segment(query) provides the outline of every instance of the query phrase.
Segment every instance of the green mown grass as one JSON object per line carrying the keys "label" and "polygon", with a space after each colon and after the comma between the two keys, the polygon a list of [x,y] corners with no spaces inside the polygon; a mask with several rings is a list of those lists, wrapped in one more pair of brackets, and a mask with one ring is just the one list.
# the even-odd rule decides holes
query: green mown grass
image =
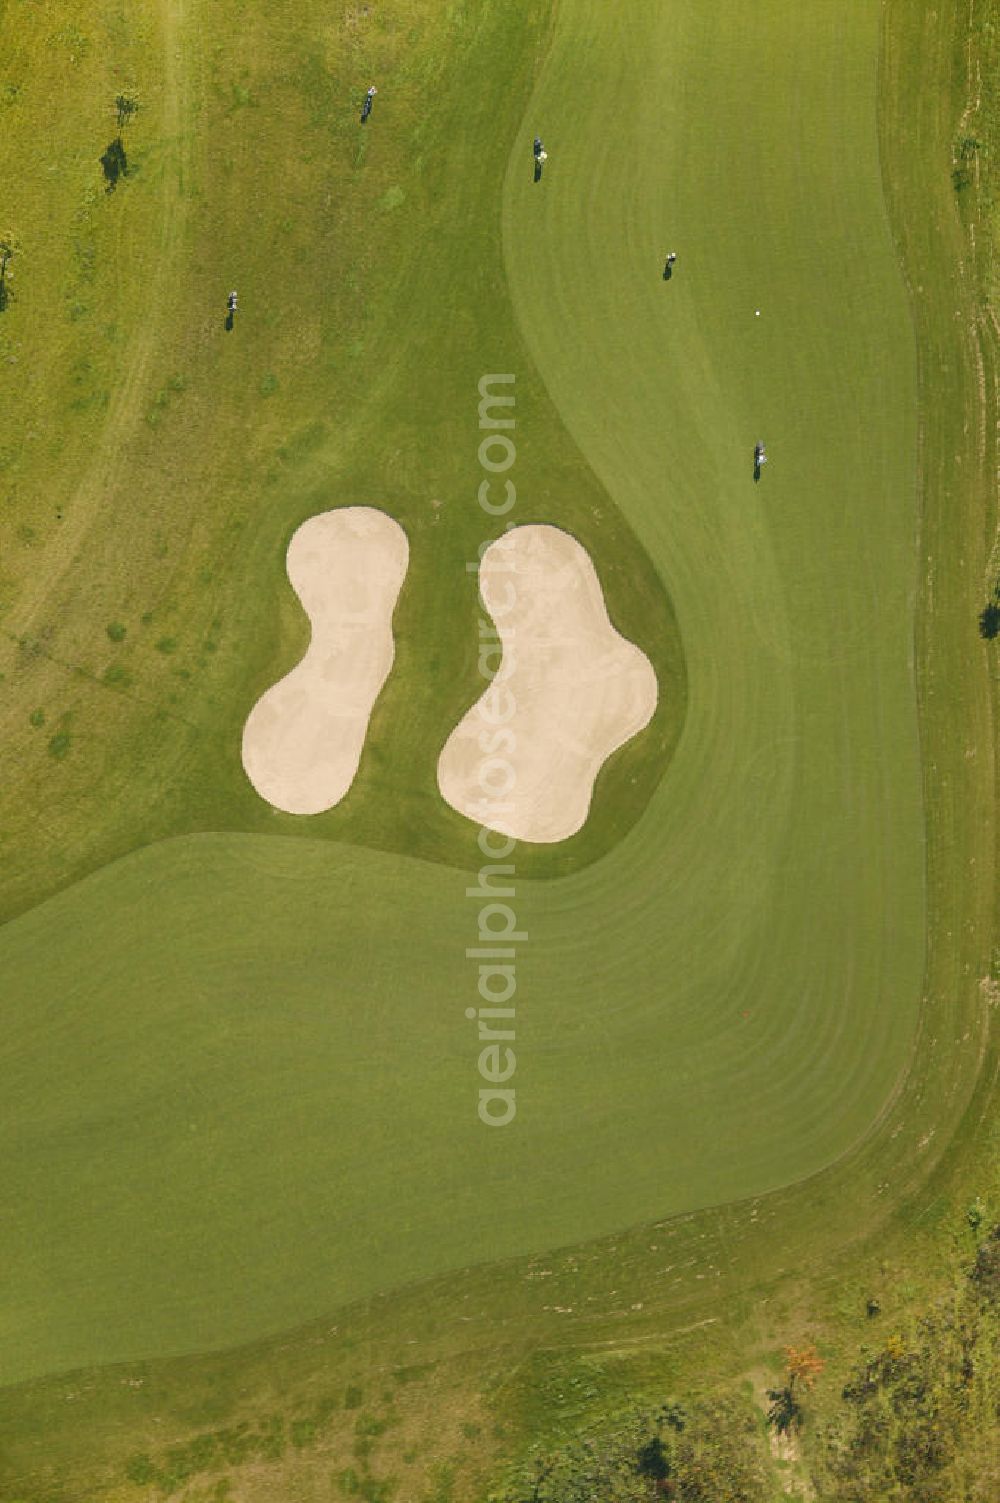
{"label": "green mown grass", "polygon": [[[435,762],[449,730],[478,695],[476,582],[464,565],[503,525],[478,507],[478,379],[492,369],[514,370],[525,437],[516,467],[524,514],[570,527],[599,559],[612,617],[628,637],[647,636],[663,690],[654,724],[605,769],[592,822],[572,843],[525,854],[521,867],[549,875],[591,862],[633,824],[662,774],[685,719],[686,685],[682,654],[666,593],[645,553],[560,426],[513,325],[497,229],[502,176],[546,23],[545,6],[525,0],[473,22],[471,9],[416,0],[337,16],[312,0],[254,16],[237,6],[207,14],[149,5],[116,21],[114,7],[75,7],[87,44],[70,58],[48,13],[15,3],[4,73],[17,92],[4,111],[0,156],[21,248],[13,264],[16,296],[0,319],[0,397],[6,417],[0,462],[0,645],[7,772],[0,796],[0,912],[5,918],[111,858],[173,833],[226,829],[333,838],[470,866],[476,832],[437,797]],[[238,757],[243,723],[258,695],[301,656],[309,628],[284,573],[285,546],[296,527],[315,511],[351,503],[386,507],[408,530],[412,562],[397,613],[397,664],[376,712],[350,801],[309,822],[269,809],[246,782]],[[111,103],[123,79],[136,79],[142,107],[124,132],[130,173],[107,195],[97,157],[116,128]],[[20,724],[23,706],[74,715],[73,751],[55,773]],[[365,80],[376,73],[384,85],[369,126],[357,123]],[[224,332],[225,295],[234,284],[241,294],[236,329]]]}
{"label": "green mown grass", "polygon": [[[2,938],[6,1074],[14,1097],[36,1105],[11,1123],[12,1190],[20,1213],[6,1252],[13,1302],[3,1360],[8,1374],[224,1344],[290,1325],[343,1299],[437,1271],[548,1247],[795,1181],[839,1157],[871,1127],[903,1069],[914,1033],[923,958],[923,856],[910,642],[915,511],[913,371],[910,326],[884,217],[874,138],[876,16],[859,0],[848,23],[795,29],[779,3],[756,22],[755,45],[773,80],[765,94],[745,67],[746,23],[709,24],[682,8],[670,27],[650,5],[625,28],[593,6],[566,7],[511,160],[501,219],[499,174],[525,106],[532,33],[510,16],[471,36],[455,90],[442,88],[443,39],[430,30],[399,51],[413,143],[436,128],[426,184],[398,229],[410,251],[379,284],[378,227],[326,215],[329,234],[362,236],[386,325],[352,383],[370,382],[352,440],[384,468],[364,486],[356,448],[341,463],[358,480],[347,497],[327,455],[334,438],[316,372],[338,357],[319,341],[298,374],[298,426],[275,392],[260,420],[237,402],[259,316],[268,369],[283,369],[270,344],[309,345],[314,284],[305,274],[274,289],[274,309],[247,296],[234,335],[210,341],[208,272],[200,305],[201,365],[184,359],[162,308],[149,360],[191,376],[164,406],[163,428],[185,411],[184,450],[197,471],[169,470],[170,494],[205,499],[206,519],[187,512],[189,562],[163,576],[172,594],[146,625],[168,711],[200,743],[206,715],[185,708],[193,626],[180,585],[196,559],[205,579],[197,610],[216,613],[215,573],[244,592],[239,631],[222,619],[212,663],[240,660],[263,687],[301,627],[278,580],[289,524],[333,498],[386,502],[386,465],[411,511],[429,440],[445,476],[475,464],[475,372],[522,361],[500,272],[500,224],[513,306],[558,405],[678,602],[692,678],[689,712],[676,758],[628,840],[566,882],[522,884],[517,920],[530,937],[519,968],[520,1118],[510,1133],[486,1134],[475,1116],[475,1045],[463,1016],[476,976],[463,951],[475,938],[476,909],[461,871],[320,841],[215,835],[150,846],[7,926]],[[424,569],[398,613],[399,675],[379,706],[379,732],[367,764],[385,819],[397,811],[393,765],[436,753],[444,703],[416,669],[440,629],[457,638],[476,517],[411,540]],[[246,183],[266,181],[267,144],[227,108],[185,147],[191,225],[245,226]],[[299,515],[275,481],[274,511],[254,517],[210,467],[221,449],[247,459],[281,421],[286,465],[300,465]],[[573,519],[530,484],[537,455],[571,453],[528,365],[518,431],[528,485],[521,518]],[[92,630],[137,684],[144,659],[128,657],[137,609],[102,598]],[[837,280],[820,191],[869,243],[857,281]],[[48,744],[52,768],[88,779],[84,707],[56,703],[67,720]],[[753,125],[729,154],[659,111],[685,89],[735,144],[737,115]],[[125,740],[90,798],[167,768]],[[127,533],[164,549],[168,571],[178,523],[155,502]],[[538,128],[557,146],[562,120],[568,134],[541,186],[530,182],[530,136]],[[685,225],[685,268],[667,288],[659,280],[659,240]],[[634,69],[630,157],[604,149]],[[771,470],[755,488],[746,461],[761,424],[775,447]],[[143,424],[122,477],[149,473],[157,440]],[[665,617],[620,625],[661,653]],[[365,138],[370,163],[393,127],[390,100]],[[479,214],[493,259],[458,249]],[[609,579],[626,560],[581,526]],[[155,792],[165,807],[188,807],[182,779]],[[226,170],[210,194],[190,187],[221,158]],[[69,639],[85,627],[66,599],[57,618]],[[758,172],[796,141],[795,170]],[[580,71],[578,43],[590,37],[601,63]],[[108,511],[104,546],[113,552],[123,531]],[[272,601],[252,586],[265,567],[274,581]],[[254,819],[277,834],[287,825],[261,808]],[[841,48],[836,80],[824,64],[832,40]],[[241,537],[221,560],[219,529]],[[131,691],[103,681],[115,706]]]}
{"label": "green mown grass", "polygon": [[[582,0],[564,8],[524,136],[541,129],[551,153],[544,200],[525,200],[516,152],[504,206],[508,267],[522,327],[566,422],[672,588],[690,665],[691,711],[670,774],[624,845],[568,882],[524,888],[517,909],[532,938],[522,962],[522,1138],[502,1142],[492,1165],[469,1129],[461,1017],[472,984],[460,961],[473,913],[461,874],[303,841],[183,840],[120,863],[7,928],[3,965],[12,982],[4,1071],[21,1101],[11,1195],[28,1213],[11,1249],[6,1359],[12,1371],[222,1341],[224,1322],[335,1306],[339,1289],[417,1276],[437,1259],[488,1257],[577,1237],[577,1249],[465,1271],[367,1301],[317,1326],[236,1352],[91,1373],[8,1390],[0,1432],[7,1475],[28,1495],[139,1497],[126,1468],[145,1456],[158,1476],[190,1446],[205,1488],[226,1470],[207,1439],[235,1425],[282,1427],[281,1457],[236,1481],[246,1496],[323,1496],[395,1474],[402,1496],[475,1496],[484,1460],[624,1403],[748,1361],[811,1319],[836,1342],[858,1328],[873,1278],[893,1289],[950,1239],[958,1189],[995,1194],[995,1145],[977,1152],[976,1127],[990,1097],[982,993],[995,931],[991,698],[974,620],[994,518],[982,518],[990,449],[966,425],[976,293],[964,278],[948,147],[964,95],[957,6],[930,23],[890,5],[881,42],[881,162],[918,331],[918,385],[905,352],[911,329],[894,277],[874,153],[876,6],[853,7],[858,29],[836,37],[843,74],[819,78],[832,35],[778,3],[768,9],[769,97],[746,106],[741,21],[678,8],[670,33],[623,31]],[[919,767],[906,737],[911,543],[920,520],[918,660],[930,916],[921,1028],[908,1052],[920,955],[897,952],[922,938],[920,883],[902,858]],[[826,361],[797,370],[787,330],[764,359],[725,339],[725,270],[764,279],[825,342]],[[681,120],[655,115],[664,98],[679,112],[758,123],[733,163],[708,133],[662,199],[643,171],[653,141],[677,142]],[[834,479],[806,468],[823,389],[850,434],[837,504],[856,515],[876,474],[894,503],[867,523],[861,559],[847,514],[827,528]],[[693,238],[665,307],[615,297],[683,211]],[[729,458],[743,455],[740,371],[757,381],[773,458],[759,492],[729,487]],[[340,1392],[356,1388],[381,1424],[400,1368],[413,1362],[411,1437],[358,1435]],[[586,142],[594,190],[550,191],[581,168],[559,137],[572,79],[606,129]],[[830,284],[835,205],[870,232],[857,287]],[[804,1185],[652,1226],[649,1216],[789,1180],[840,1156]],[[744,158],[784,141],[797,166],[751,202]],[[696,185],[729,188],[717,245],[699,216]],[[606,148],[624,85],[635,103],[631,153]],[[810,208],[791,268],[767,239]],[[331,1395],[336,1407],[297,1455],[290,1433]],[[828,165],[837,138],[838,192],[821,199],[807,169]],[[669,430],[653,383],[628,382],[652,369],[670,377]],[[766,996],[775,1011],[758,1035],[736,1024]],[[591,273],[615,225],[622,269]],[[515,235],[520,214],[537,216],[528,265]],[[675,468],[653,500],[651,475],[667,445]],[[796,735],[756,743],[780,713]],[[794,375],[801,418],[780,430]],[[645,1217],[648,1224],[598,1242],[593,1233]],[[810,158],[797,122],[823,122]],[[715,790],[715,820],[686,806]],[[758,247],[744,228],[751,208],[765,227]],[[919,410],[921,466],[907,445]],[[936,295],[916,302],[920,267]],[[569,330],[586,353],[570,370]],[[352,1149],[367,1136],[363,1183]],[[888,359],[902,389],[876,379]],[[877,1128],[844,1154],[885,1103]],[[939,95],[913,85],[948,78]]]}

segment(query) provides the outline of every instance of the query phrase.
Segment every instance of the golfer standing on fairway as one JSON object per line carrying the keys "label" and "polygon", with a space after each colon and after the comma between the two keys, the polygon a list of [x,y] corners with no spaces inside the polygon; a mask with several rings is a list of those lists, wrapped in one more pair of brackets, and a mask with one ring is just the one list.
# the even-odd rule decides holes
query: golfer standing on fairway
{"label": "golfer standing on fairway", "polygon": [[535,135],[535,144],[534,148],[535,156],[535,183],[541,176],[541,169],[549,157],[549,154],[541,143],[541,139],[540,135]]}

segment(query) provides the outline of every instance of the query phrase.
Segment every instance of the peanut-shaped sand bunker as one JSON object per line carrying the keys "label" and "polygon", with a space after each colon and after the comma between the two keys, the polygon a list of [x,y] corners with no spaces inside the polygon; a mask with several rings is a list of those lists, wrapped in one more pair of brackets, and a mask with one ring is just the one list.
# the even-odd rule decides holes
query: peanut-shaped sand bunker
{"label": "peanut-shaped sand bunker", "polygon": [[485,670],[497,669],[489,687],[451,734],[438,761],[438,784],[444,799],[462,814],[494,830],[527,842],[550,843],[566,839],[582,827],[589,811],[595,779],[608,756],[648,724],[657,706],[657,680],[648,658],[611,626],[596,571],[585,549],[572,536],[552,526],[532,525],[513,529],[484,552],[480,569],[480,596],[496,627],[495,657]]}
{"label": "peanut-shaped sand bunker", "polygon": [[324,512],[307,520],[294,534],[287,552],[287,573],[313,629],[309,646],[299,664],[258,699],[245,724],[242,745],[243,764],[248,777],[261,798],[282,811],[309,816],[329,809],[344,798],[357,772],[370,715],[394,660],[392,616],[408,564],[408,542],[402,528],[384,513],[364,506]]}

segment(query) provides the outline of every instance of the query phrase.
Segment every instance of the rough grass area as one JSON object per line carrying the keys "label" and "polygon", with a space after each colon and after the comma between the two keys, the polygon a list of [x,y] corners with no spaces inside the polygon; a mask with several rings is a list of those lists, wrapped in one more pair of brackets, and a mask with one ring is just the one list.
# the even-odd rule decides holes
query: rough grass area
{"label": "rough grass area", "polygon": [[[498,227],[502,178],[549,19],[539,0],[492,9],[409,0],[332,11],[314,0],[260,12],[238,3],[195,10],[170,0],[133,7],[63,4],[59,13],[11,0],[0,77],[0,166],[16,248],[7,280],[12,295],[0,318],[0,664],[6,777],[0,795],[0,914],[6,917],[110,858],[172,833],[224,829],[336,838],[468,867],[476,860],[475,830],[437,797],[435,767],[445,736],[480,692],[476,579],[464,566],[507,522],[480,509],[478,380],[493,370],[517,375],[517,520],[544,519],[571,529],[598,559],[612,616],[626,636],[647,638],[663,690],[655,723],[607,767],[588,829],[556,851],[525,852],[521,868],[549,875],[591,862],[634,823],[667,765],[686,712],[686,676],[670,605],[648,557],[561,427],[517,333],[504,280]],[[407,528],[412,562],[396,617],[397,655],[349,801],[308,822],[274,812],[252,792],[239,761],[241,726],[261,691],[299,658],[309,628],[285,577],[284,550],[297,525],[316,510],[355,503],[384,507]],[[129,172],[108,190],[99,159],[118,129],[113,100],[127,82],[141,103],[122,131]],[[73,718],[72,744],[56,766],[26,721],[34,708]],[[383,85],[371,121],[359,125],[360,100],[371,76]],[[225,330],[226,295],[240,291],[236,327]]]}

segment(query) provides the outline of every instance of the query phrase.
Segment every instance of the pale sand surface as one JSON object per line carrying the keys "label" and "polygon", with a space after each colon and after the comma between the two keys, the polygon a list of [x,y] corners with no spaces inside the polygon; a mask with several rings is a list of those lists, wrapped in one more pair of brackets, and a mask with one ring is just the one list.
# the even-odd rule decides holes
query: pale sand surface
{"label": "pale sand surface", "polygon": [[312,626],[308,651],[295,668],[265,692],[252,709],[243,731],[243,766],[257,793],[274,807],[294,814],[315,814],[331,808],[345,796],[356,774],[372,710],[394,660],[392,615],[408,565],[408,541],[401,527],[384,513],[364,506],[324,512],[307,520],[295,533],[287,551],[287,573]]}
{"label": "pale sand surface", "polygon": [[449,737],[438,763],[438,784],[445,801],[472,820],[515,838],[536,843],[560,842],[579,830],[587,818],[596,775],[610,754],[649,723],[659,697],[655,674],[647,657],[611,626],[597,574],[586,550],[572,536],[552,526],[530,525],[513,529],[485,550],[480,569],[480,589],[484,604],[497,625],[503,657],[493,681]]}

